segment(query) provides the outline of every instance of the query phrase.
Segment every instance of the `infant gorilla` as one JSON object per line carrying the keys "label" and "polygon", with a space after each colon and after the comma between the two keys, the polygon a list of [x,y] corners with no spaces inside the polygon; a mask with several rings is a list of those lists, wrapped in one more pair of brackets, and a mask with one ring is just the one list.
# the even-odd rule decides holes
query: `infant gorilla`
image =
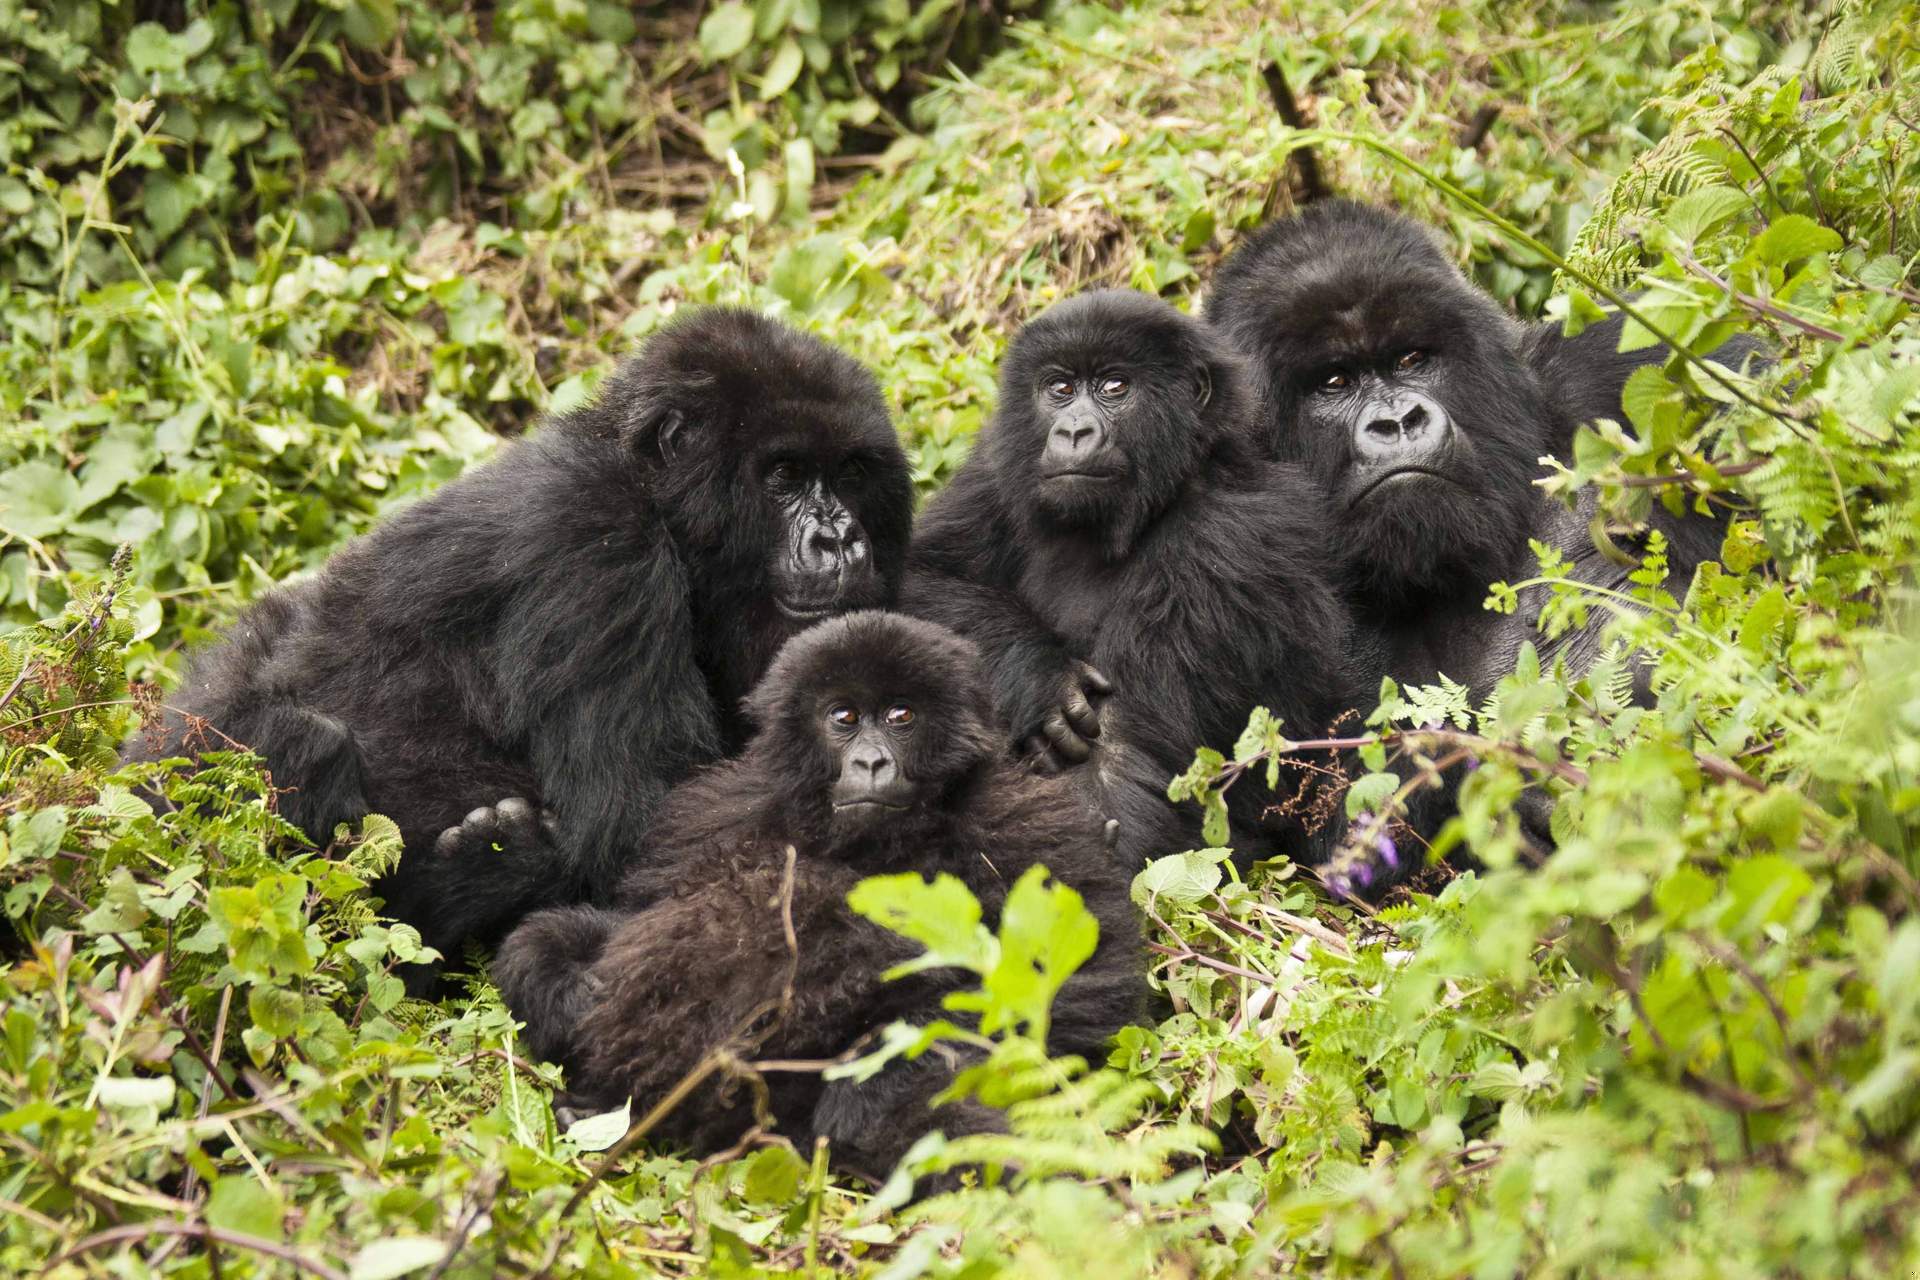
{"label": "infant gorilla", "polygon": [[[1131,870],[1111,854],[1112,835],[1071,780],[1031,775],[1006,756],[978,655],[969,643],[935,624],[870,610],[820,624],[786,644],[746,704],[758,731],[740,758],[711,767],[668,794],[613,909],[569,906],[534,914],[503,943],[493,969],[508,1006],[525,1022],[529,1046],[569,1068],[569,1107],[602,1111],[632,1099],[637,1117],[656,1104],[713,1050],[784,1060],[833,1058],[886,1023],[942,1018],[941,996],[967,983],[961,971],[937,968],[888,982],[883,973],[920,953],[919,945],[870,923],[847,907],[846,894],[862,877],[890,873],[953,874],[967,885],[995,924],[1011,885],[1038,863],[1079,892],[1101,927],[1097,951],[1059,994],[1048,1040],[1051,1051],[1092,1056],[1144,1007],[1146,967],[1129,891]],[[882,1177],[917,1138],[936,1126],[951,1134],[997,1127],[997,1113],[972,1103],[930,1110],[930,1099],[951,1081],[955,1062],[936,1050],[863,1081],[823,1081],[815,1070],[767,1074],[772,1116],[796,1144],[827,1136],[836,1166]],[[727,1146],[752,1123],[751,1091],[737,1072],[714,1074],[653,1131],[706,1152]]]}

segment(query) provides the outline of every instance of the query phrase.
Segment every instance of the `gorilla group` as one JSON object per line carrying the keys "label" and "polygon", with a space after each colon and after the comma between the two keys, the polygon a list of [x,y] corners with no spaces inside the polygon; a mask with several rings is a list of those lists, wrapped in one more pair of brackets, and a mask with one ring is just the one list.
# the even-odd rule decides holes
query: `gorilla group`
{"label": "gorilla group", "polygon": [[[398,823],[406,848],[397,871],[377,886],[389,909],[451,961],[470,940],[490,945],[533,907],[600,897],[616,883],[632,841],[673,782],[737,749],[745,734],[738,706],[785,639],[827,614],[890,602],[903,567],[913,502],[907,463],[873,375],[821,341],[744,310],[707,309],[667,328],[610,378],[597,404],[571,412],[341,550],[314,580],[271,593],[240,618],[227,642],[195,666],[162,741],[137,752],[150,758],[239,741],[265,757],[287,818],[323,844],[337,825],[379,811]],[[536,805],[554,815],[547,841],[497,840],[532,822]]]}
{"label": "gorilla group", "polygon": [[[980,901],[990,925],[1021,875],[1041,865],[1080,894],[1100,925],[1096,951],[1062,989],[1048,1039],[1051,1051],[1092,1056],[1145,1006],[1145,962],[1128,894],[1132,873],[1109,849],[1102,819],[1067,781],[1027,772],[1006,755],[974,647],[938,627],[897,615],[859,612],[817,626],[786,647],[747,704],[759,730],[740,757],[703,772],[667,796],[645,853],[628,869],[615,909],[555,908],[533,915],[501,945],[494,972],[510,1009],[525,1021],[529,1046],[568,1067],[569,1105],[599,1112],[631,1099],[638,1119],[713,1052],[754,1050],[782,1060],[833,1058],[891,1022],[945,1018],[940,997],[962,985],[960,970],[934,968],[887,982],[886,971],[916,955],[917,946],[853,913],[846,895],[865,876],[906,871],[956,876]],[[797,1142],[827,1136],[836,1163],[882,1178],[915,1138],[936,1125],[951,1135],[999,1126],[998,1114],[971,1102],[932,1110],[929,1101],[952,1081],[952,1063],[933,1051],[914,1061],[898,1060],[870,1080],[825,1081],[815,1072],[768,1073],[768,1101],[783,1133]],[[724,1072],[670,1115],[659,1133],[707,1152],[731,1144],[752,1121],[750,1089]]]}
{"label": "gorilla group", "polygon": [[[821,341],[745,311],[703,309],[670,326],[613,375],[595,406],[569,413],[343,550],[315,579],[265,597],[200,664],[150,757],[239,741],[265,756],[289,818],[316,840],[373,811],[398,821],[406,851],[377,891],[442,954],[499,943],[494,972],[534,1051],[567,1064],[572,1106],[659,1103],[702,1062],[727,1061],[657,1131],[709,1149],[736,1139],[753,1114],[750,1056],[816,1061],[848,1055],[888,1022],[929,1020],[961,979],[952,969],[885,978],[914,948],[850,910],[847,891],[872,873],[953,874],[996,916],[1022,872],[1043,865],[1081,893],[1101,926],[1098,951],[1060,995],[1052,1047],[1087,1054],[1141,1009],[1146,967],[1127,888],[1144,859],[1199,843],[1198,810],[1166,799],[1197,747],[1231,748],[1257,705],[1303,740],[1367,710],[1383,674],[1422,684],[1444,672],[1483,697],[1510,668],[1532,622],[1482,610],[1489,583],[1529,576],[1528,538],[1555,544],[1588,582],[1618,587],[1628,571],[1595,551],[1585,523],[1534,488],[1543,455],[1565,452],[1580,421],[1617,413],[1626,376],[1649,356],[1618,356],[1613,326],[1570,339],[1512,321],[1449,262],[1429,233],[1398,216],[1333,201],[1262,230],[1221,266],[1203,320],[1132,291],[1099,291],[1062,301],[1015,334],[1000,371],[998,408],[972,456],[912,531],[909,468],[872,375]],[[827,1136],[841,1165],[880,1174],[924,1130],[989,1128],[995,1118],[968,1104],[931,1111],[955,1064],[929,1055],[860,1083],[796,1071],[769,1072],[763,1095],[787,1134]],[[1324,864],[1342,831],[1338,769],[1307,761],[1272,792],[1243,777],[1227,795],[1235,852]],[[1660,514],[1681,581],[1718,545],[1718,518]],[[1337,889],[1380,888],[1399,868],[1339,865],[1322,873]],[[1566,641],[1576,671],[1598,651],[1597,627]]]}

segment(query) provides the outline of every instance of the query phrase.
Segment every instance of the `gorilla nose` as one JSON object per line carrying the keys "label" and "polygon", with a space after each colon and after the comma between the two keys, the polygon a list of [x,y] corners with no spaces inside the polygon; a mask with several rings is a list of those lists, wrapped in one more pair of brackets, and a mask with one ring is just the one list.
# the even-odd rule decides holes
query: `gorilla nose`
{"label": "gorilla nose", "polygon": [[1365,461],[1380,465],[1402,465],[1416,463],[1444,452],[1452,433],[1447,416],[1437,403],[1424,396],[1412,395],[1366,406],[1359,415],[1361,424],[1356,441],[1358,452]]}
{"label": "gorilla nose", "polygon": [[819,571],[826,571],[863,565],[870,554],[865,536],[859,526],[850,522],[818,523],[805,544],[807,567]]}
{"label": "gorilla nose", "polygon": [[858,748],[849,760],[849,766],[857,781],[870,785],[885,783],[891,779],[895,771],[895,765],[891,754],[877,748]]}

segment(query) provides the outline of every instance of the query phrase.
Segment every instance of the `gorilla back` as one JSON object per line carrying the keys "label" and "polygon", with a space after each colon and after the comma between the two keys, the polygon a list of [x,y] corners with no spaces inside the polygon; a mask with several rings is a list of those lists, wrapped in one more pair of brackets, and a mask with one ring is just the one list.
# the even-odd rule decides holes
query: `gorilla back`
{"label": "gorilla back", "polygon": [[[540,903],[596,897],[610,887],[622,846],[673,782],[745,736],[736,706],[786,637],[829,613],[888,602],[902,569],[912,506],[907,464],[872,375],[817,339],[746,311],[709,308],[673,323],[613,375],[596,405],[568,413],[342,550],[314,580],[275,592],[241,617],[227,642],[195,666],[181,700],[191,716],[265,756],[288,817],[317,841],[370,811],[395,818],[407,843],[400,870],[381,886],[392,910],[448,956],[469,939],[488,941]],[[506,796],[530,796],[558,814],[559,839],[536,857],[436,857],[433,839],[473,809]],[[172,717],[160,754],[182,754],[206,744],[196,720]]]}

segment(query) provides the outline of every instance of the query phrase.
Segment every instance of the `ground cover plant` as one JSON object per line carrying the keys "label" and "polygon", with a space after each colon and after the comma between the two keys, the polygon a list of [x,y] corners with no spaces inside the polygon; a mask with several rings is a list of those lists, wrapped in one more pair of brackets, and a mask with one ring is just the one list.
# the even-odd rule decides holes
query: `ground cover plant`
{"label": "ground cover plant", "polygon": [[[1657,6],[1567,3],[1023,6],[865,3],[204,5],[0,5],[0,905],[0,1270],[68,1276],[918,1275],[1875,1276],[1920,1270],[1920,678],[1914,571],[1920,527],[1920,220],[1920,15],[1908,4]],[[1236,234],[1320,191],[1393,202],[1439,227],[1477,280],[1521,313],[1581,325],[1626,302],[1632,340],[1671,339],[1683,352],[1629,385],[1625,422],[1584,432],[1554,487],[1597,486],[1615,523],[1662,504],[1721,503],[1732,515],[1721,556],[1683,596],[1653,549],[1625,600],[1560,585],[1547,628],[1615,615],[1620,656],[1576,680],[1528,661],[1481,707],[1453,687],[1388,689],[1348,800],[1358,839],[1387,840],[1405,762],[1475,765],[1444,846],[1472,852],[1478,871],[1428,873],[1378,911],[1336,901],[1284,863],[1237,876],[1217,851],[1168,851],[1136,880],[1166,1008],[1100,1062],[1048,1061],[1038,1049],[1053,993],[1088,947],[1084,908],[1036,880],[993,935],[948,883],[870,881],[856,906],[978,975],[983,1064],[961,1083],[1011,1110],[1011,1133],[923,1144],[910,1168],[983,1167],[956,1193],[909,1204],[909,1181],[858,1187],[771,1133],[705,1163],[645,1144],[645,1118],[614,1113],[560,1136],[547,1109],[557,1073],[527,1060],[491,986],[433,1004],[407,1000],[395,972],[420,946],[361,892],[400,849],[380,818],[315,850],[274,815],[269,779],[238,750],[190,780],[115,769],[114,746],[235,608],[594,385],[598,372],[682,304],[727,300],[782,310],[877,368],[927,492],[950,476],[991,404],[993,366],[1013,325],[1080,287],[1130,284],[1189,305]],[[1206,743],[1179,788],[1206,803],[1282,751],[1313,753],[1254,709],[1238,743]],[[1526,783],[1556,792],[1558,854],[1525,868],[1510,805]],[[1764,339],[1775,363],[1736,377],[1696,360],[1736,331]],[[1653,706],[1629,701],[1628,649],[1652,660]],[[161,785],[188,811],[154,814],[140,786]]]}

